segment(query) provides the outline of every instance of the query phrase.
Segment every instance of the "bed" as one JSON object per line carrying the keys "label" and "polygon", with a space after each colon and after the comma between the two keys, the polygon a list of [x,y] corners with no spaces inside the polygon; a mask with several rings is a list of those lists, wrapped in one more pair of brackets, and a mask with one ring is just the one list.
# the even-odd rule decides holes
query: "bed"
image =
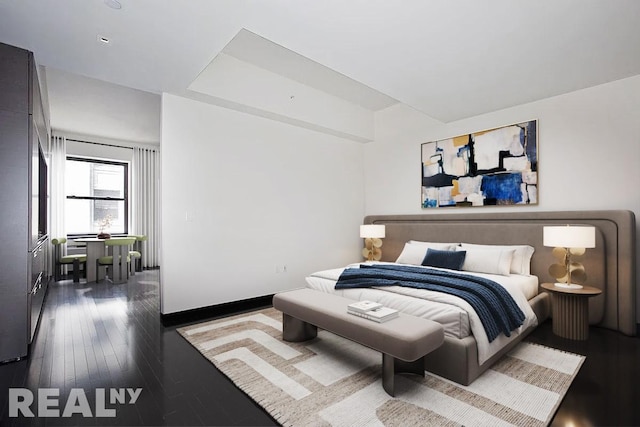
{"label": "bed", "polygon": [[410,257],[397,258],[406,253],[407,242],[412,241],[440,244],[466,245],[469,254],[498,245],[504,247],[531,247],[533,252],[524,271],[513,270],[506,274],[466,271],[462,273],[487,277],[510,288],[519,289],[513,295],[521,295],[522,301],[518,301],[526,315],[525,322],[509,336],[500,336],[488,344],[477,328],[478,323],[461,304],[452,303],[450,297],[429,296],[425,301],[424,290],[397,287],[379,288],[335,289],[336,281],[346,266],[314,273],[307,277],[307,286],[320,291],[340,294],[354,300],[368,299],[377,301],[407,313],[437,321],[445,327],[445,342],[442,347],[428,355],[425,361],[425,369],[459,383],[468,385],[525,337],[539,324],[550,316],[550,296],[538,286],[542,283],[553,281],[546,270],[555,262],[550,249],[542,245],[542,229],[545,225],[588,224],[596,227],[596,248],[588,250],[582,260],[588,275],[587,284],[603,290],[601,295],[590,300],[590,323],[631,335],[636,334],[635,300],[635,218],[633,212],[618,210],[605,211],[537,212],[478,214],[443,214],[366,216],[364,224],[385,224],[386,230],[381,265],[405,264]]}

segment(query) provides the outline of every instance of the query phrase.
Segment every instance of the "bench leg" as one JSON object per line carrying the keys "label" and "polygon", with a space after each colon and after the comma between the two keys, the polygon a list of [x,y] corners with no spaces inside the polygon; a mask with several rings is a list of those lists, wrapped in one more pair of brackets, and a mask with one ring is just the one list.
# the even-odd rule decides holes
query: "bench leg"
{"label": "bench leg", "polygon": [[425,362],[423,356],[415,361],[409,362],[403,361],[387,354],[383,353],[382,356],[382,381],[383,389],[391,396],[395,396],[394,383],[394,377],[396,373],[410,373],[422,376],[423,378],[425,375],[425,368],[424,370]]}
{"label": "bench leg", "polygon": [[296,342],[306,341],[315,338],[317,335],[317,327],[313,325],[293,317],[283,312],[283,341]]}

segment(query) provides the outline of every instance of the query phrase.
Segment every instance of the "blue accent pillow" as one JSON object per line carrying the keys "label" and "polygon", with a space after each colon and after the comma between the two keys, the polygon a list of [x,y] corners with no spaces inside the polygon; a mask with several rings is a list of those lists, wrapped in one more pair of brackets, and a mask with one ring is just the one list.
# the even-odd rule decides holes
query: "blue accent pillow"
{"label": "blue accent pillow", "polygon": [[443,268],[454,270],[461,270],[466,256],[466,251],[453,251],[437,250],[429,248],[422,262],[423,267],[424,266]]}

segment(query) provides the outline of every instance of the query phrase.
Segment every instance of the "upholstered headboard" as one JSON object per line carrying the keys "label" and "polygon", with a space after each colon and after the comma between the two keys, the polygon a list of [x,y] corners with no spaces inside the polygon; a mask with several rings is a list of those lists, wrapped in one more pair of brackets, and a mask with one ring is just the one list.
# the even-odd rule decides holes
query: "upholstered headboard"
{"label": "upholstered headboard", "polygon": [[527,244],[536,248],[531,263],[531,274],[538,276],[541,283],[555,281],[548,273],[549,266],[557,261],[552,254],[552,249],[542,245],[543,225],[588,224],[596,227],[596,248],[588,249],[581,261],[585,266],[588,278],[586,284],[603,290],[603,294],[590,299],[590,322],[629,335],[636,335],[635,294],[636,289],[635,258],[635,217],[632,211],[618,210],[609,211],[530,212],[477,214],[461,213],[410,215],[390,215],[366,216],[364,224],[386,224],[386,236],[383,242],[382,261],[395,261],[407,241],[412,239],[435,242],[462,242],[484,244]]}

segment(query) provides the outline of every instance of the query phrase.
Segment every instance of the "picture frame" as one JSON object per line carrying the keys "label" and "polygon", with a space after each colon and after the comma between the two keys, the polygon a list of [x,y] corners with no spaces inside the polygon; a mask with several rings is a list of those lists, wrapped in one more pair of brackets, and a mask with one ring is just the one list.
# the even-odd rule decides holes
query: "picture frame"
{"label": "picture frame", "polygon": [[421,203],[423,209],[455,207],[538,205],[538,164],[537,119],[523,122],[421,144]]}

